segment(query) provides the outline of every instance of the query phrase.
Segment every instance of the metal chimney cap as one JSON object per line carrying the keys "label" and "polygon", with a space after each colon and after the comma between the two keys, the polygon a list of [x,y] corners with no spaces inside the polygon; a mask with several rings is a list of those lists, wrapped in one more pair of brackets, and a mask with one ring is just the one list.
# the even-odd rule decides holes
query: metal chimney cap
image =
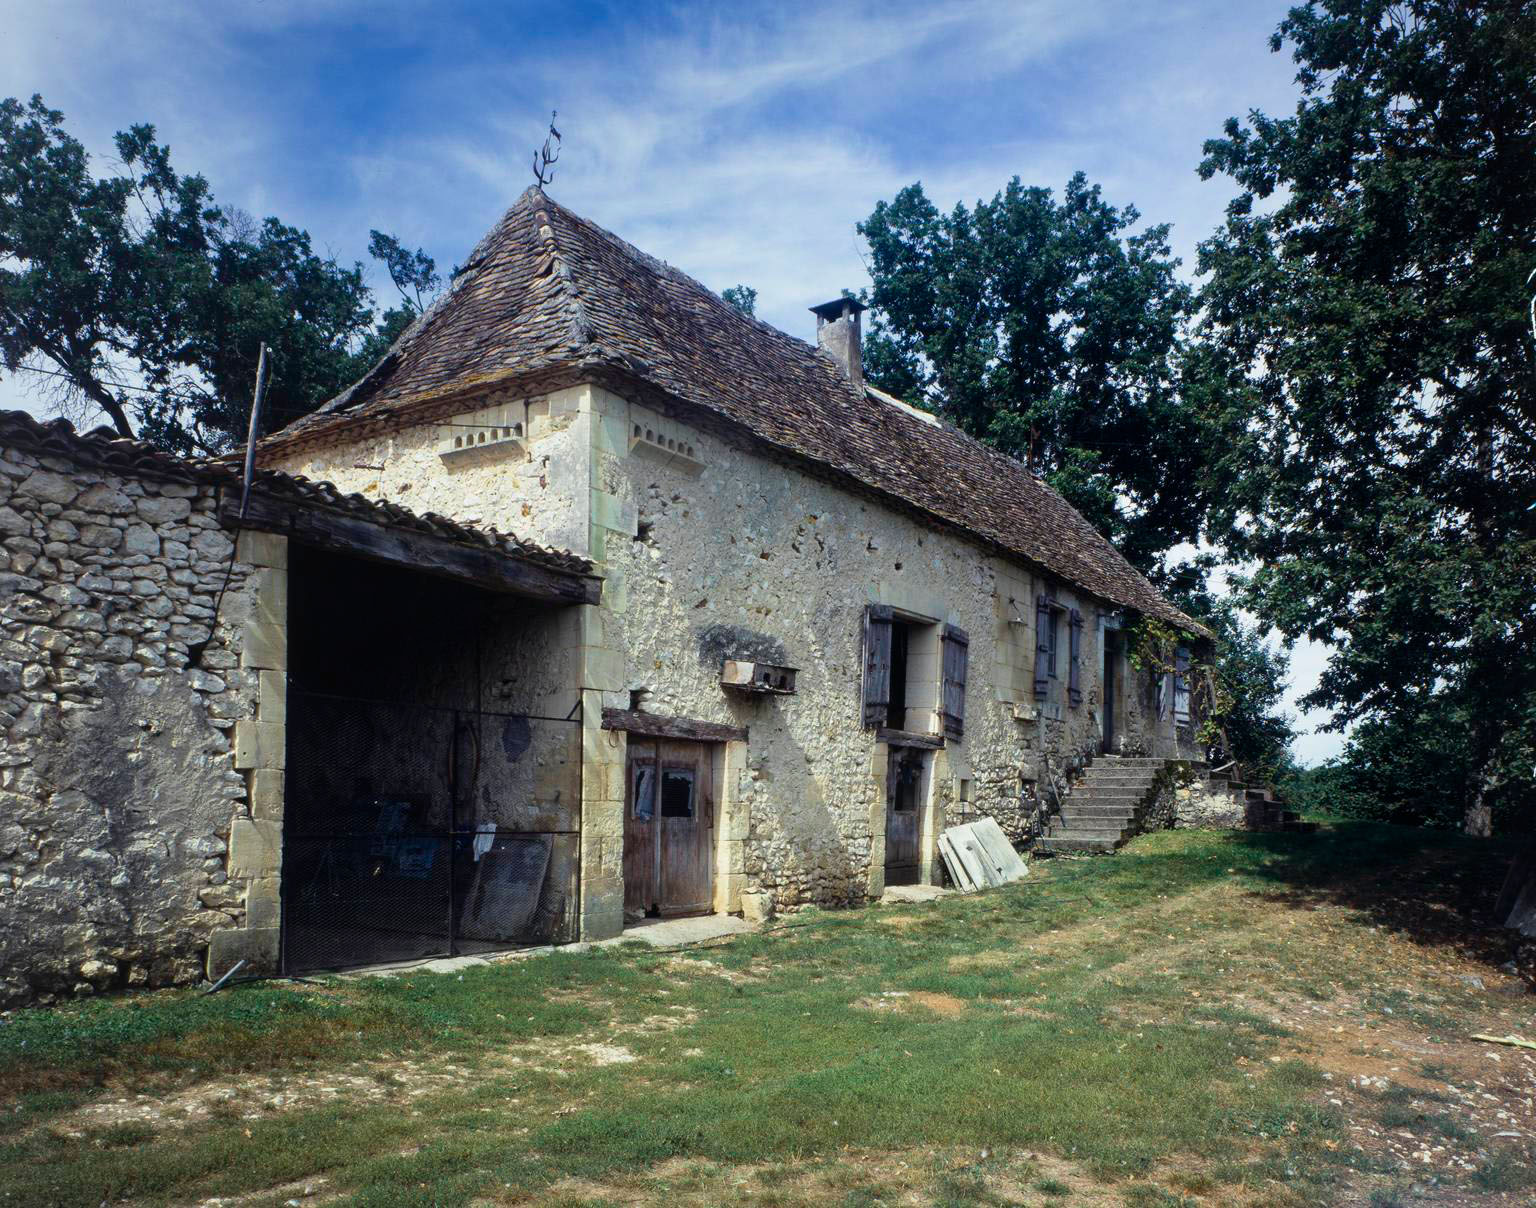
{"label": "metal chimney cap", "polygon": [[831,322],[851,314],[856,315],[867,309],[866,305],[855,298],[844,296],[808,309],[823,322]]}

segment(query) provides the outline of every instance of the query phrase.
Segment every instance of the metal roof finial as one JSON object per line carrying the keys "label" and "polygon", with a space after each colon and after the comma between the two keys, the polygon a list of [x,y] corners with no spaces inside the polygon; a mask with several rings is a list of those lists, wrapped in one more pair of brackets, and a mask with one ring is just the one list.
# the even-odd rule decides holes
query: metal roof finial
{"label": "metal roof finial", "polygon": [[554,173],[553,166],[558,159],[560,149],[561,135],[553,123],[558,111],[552,110],[548,134],[542,146],[533,156],[533,170],[538,188],[542,191],[546,185],[552,181]]}

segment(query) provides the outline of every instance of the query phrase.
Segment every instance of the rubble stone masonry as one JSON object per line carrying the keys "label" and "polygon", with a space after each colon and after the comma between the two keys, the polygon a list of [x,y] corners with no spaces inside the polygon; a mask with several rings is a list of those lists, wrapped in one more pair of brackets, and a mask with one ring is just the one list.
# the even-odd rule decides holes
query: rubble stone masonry
{"label": "rubble stone masonry", "polygon": [[[245,924],[247,881],[231,878],[227,860],[232,818],[247,814],[248,782],[231,759],[237,725],[252,725],[266,670],[241,656],[248,633],[263,634],[257,604],[282,597],[273,569],[233,560],[233,543],[216,518],[216,487],[207,483],[108,473],[52,455],[9,448],[0,453],[0,922],[0,1007],[111,988],[184,982],[201,977],[212,935]],[[280,705],[280,682],[266,685],[274,706]],[[188,654],[205,642],[195,667]]]}

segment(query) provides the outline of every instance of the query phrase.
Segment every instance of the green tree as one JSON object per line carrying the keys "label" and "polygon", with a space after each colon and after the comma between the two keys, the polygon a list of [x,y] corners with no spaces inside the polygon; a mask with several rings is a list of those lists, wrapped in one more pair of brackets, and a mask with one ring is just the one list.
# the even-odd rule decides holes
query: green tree
{"label": "green tree", "polygon": [[244,438],[259,346],[266,341],[273,356],[266,427],[281,426],[312,410],[361,374],[380,348],[380,333],[403,328],[438,282],[432,260],[376,232],[372,250],[383,258],[405,301],[376,328],[370,293],[359,264],[347,267],[315,253],[306,232],[269,218],[261,223],[216,205],[204,177],[178,175],[151,125],[137,125],[115,137],[120,167],[110,175],[95,177],[83,146],[65,130],[63,116],[36,98],[0,101],[0,368],[57,384],[56,401],[68,411],[104,413],[120,434],[141,436],[176,452],[221,453]]}
{"label": "green tree", "polygon": [[733,307],[745,316],[754,317],[757,298],[757,292],[754,288],[741,284],[722,290],[722,298]]}
{"label": "green tree", "polygon": [[356,356],[356,375],[360,375],[385,355],[393,343],[425,310],[442,289],[442,282],[435,260],[419,248],[414,251],[407,250],[396,237],[376,230],[370,230],[369,254],[384,265],[392,283],[400,294],[400,303],[384,312],[374,330],[368,334]]}
{"label": "green tree", "polygon": [[[1307,634],[1337,649],[1310,703],[1334,708],[1338,725],[1360,723],[1348,758],[1367,762],[1376,788],[1413,777],[1451,793],[1468,832],[1488,833],[1495,813],[1513,817],[1530,806],[1536,730],[1536,512],[1536,379],[1523,285],[1536,260],[1536,13],[1524,2],[1321,0],[1290,9],[1271,45],[1292,48],[1301,96],[1289,118],[1252,113],[1206,144],[1201,176],[1228,175],[1239,185],[1223,228],[1201,247],[1205,409],[1219,456],[1211,478],[1230,487],[1218,515],[1229,554],[1260,566],[1246,586],[1250,607],[1289,635]],[[1459,783],[1423,780],[1425,751]]]}
{"label": "green tree", "polygon": [[1194,614],[1216,634],[1213,666],[1222,708],[1220,723],[1228,744],[1228,755],[1240,763],[1253,780],[1272,783],[1280,780],[1291,764],[1289,749],[1296,733],[1290,717],[1282,707],[1290,664],[1288,651],[1274,647],[1257,627],[1244,621],[1230,598],[1186,601]]}
{"label": "green tree", "polygon": [[1190,307],[1190,290],[1178,280],[1165,224],[1132,233],[1140,218],[1134,207],[1116,208],[1078,173],[1058,200],[1049,188],[1027,188],[1016,178],[990,200],[942,214],[915,183],[878,205],[858,229],[869,244],[874,314],[863,363],[870,381],[940,415],[1013,456],[1030,461],[1140,568],[1157,573],[1169,548],[1197,536],[1203,515],[1200,440],[1194,414],[1181,399],[1179,334]]}

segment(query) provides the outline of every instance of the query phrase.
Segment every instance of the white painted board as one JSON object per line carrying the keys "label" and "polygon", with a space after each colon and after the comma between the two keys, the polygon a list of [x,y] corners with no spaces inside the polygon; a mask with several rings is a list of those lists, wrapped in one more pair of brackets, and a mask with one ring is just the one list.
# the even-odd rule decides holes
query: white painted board
{"label": "white painted board", "polygon": [[961,890],[967,892],[1021,880],[1027,873],[1027,866],[1009,842],[994,819],[987,817],[976,822],[948,828],[939,837],[939,850],[952,879]]}

